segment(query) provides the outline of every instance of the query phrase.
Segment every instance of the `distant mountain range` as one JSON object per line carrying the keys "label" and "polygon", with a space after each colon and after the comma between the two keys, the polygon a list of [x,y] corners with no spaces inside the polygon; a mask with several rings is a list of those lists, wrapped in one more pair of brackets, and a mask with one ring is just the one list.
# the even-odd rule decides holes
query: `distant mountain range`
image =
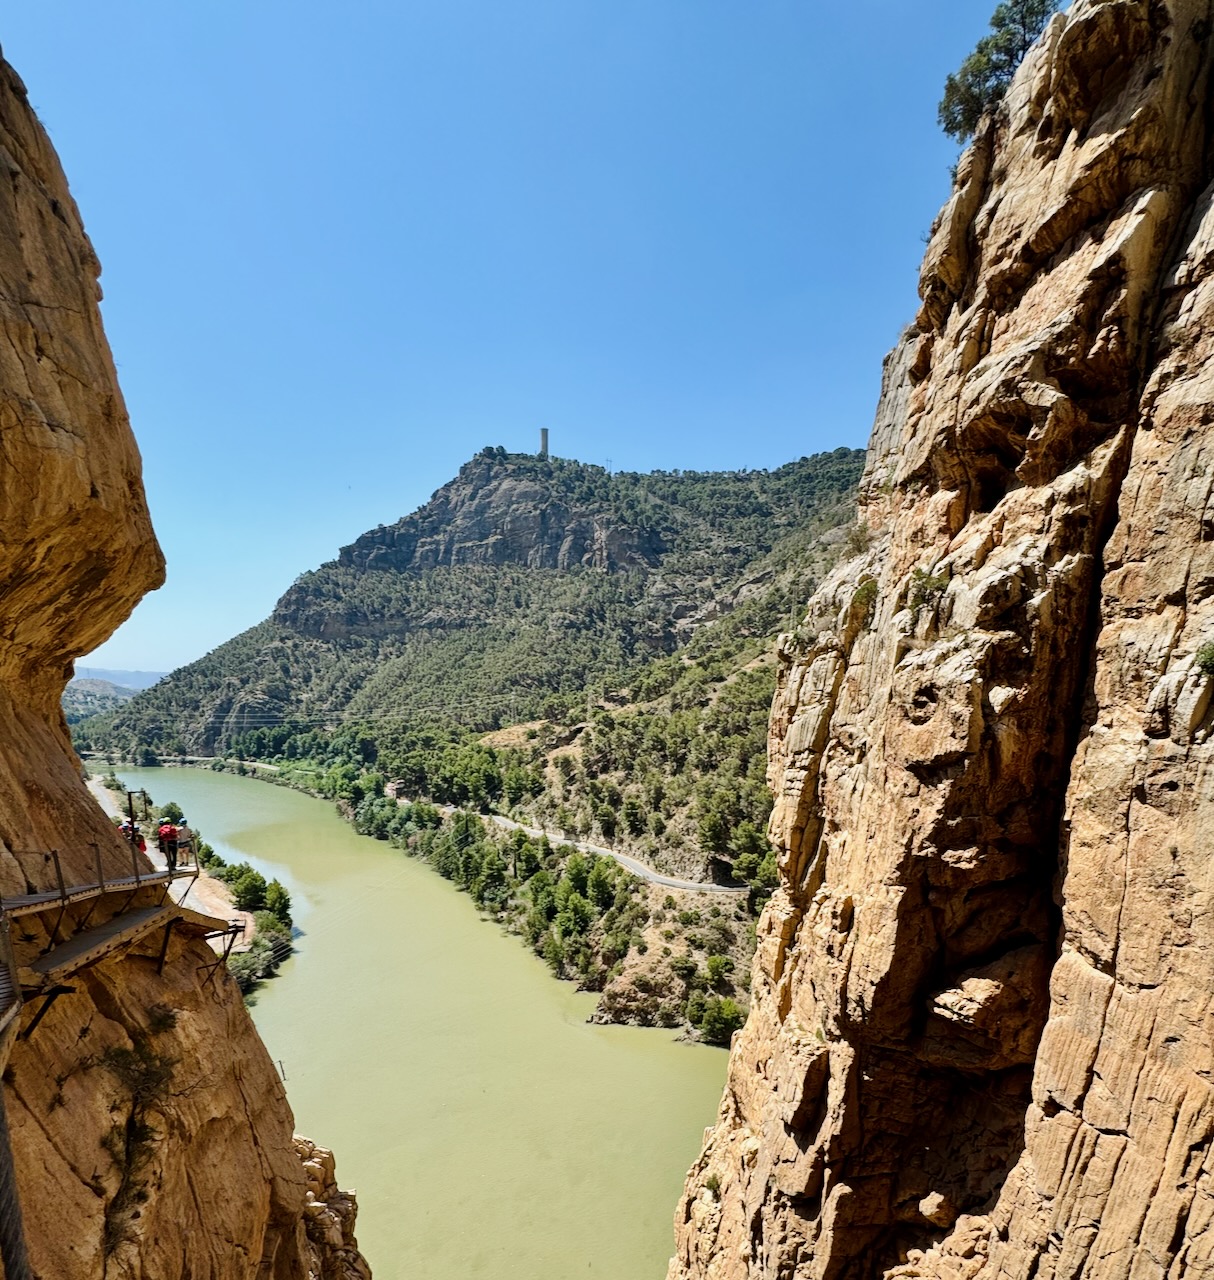
{"label": "distant mountain range", "polygon": [[154,672],[96,668],[78,665],[75,672],[76,681],[87,679],[108,682],[117,686],[137,691],[150,687],[163,678],[168,672]]}
{"label": "distant mountain range", "polygon": [[414,514],[364,534],[333,561],[301,576],[280,600],[270,618],[125,703],[74,727],[76,744],[150,762],[160,755],[234,755],[276,763],[277,776],[349,803],[360,828],[379,835],[381,812],[360,802],[392,779],[406,795],[525,813],[546,828],[613,841],[680,875],[703,879],[734,869],[748,881],[771,880],[763,831],[771,800],[765,784],[767,714],[774,688],[773,636],[795,622],[822,574],[844,549],[864,454],[849,448],[798,460],[772,471],[609,473],[599,466],[483,450]]}

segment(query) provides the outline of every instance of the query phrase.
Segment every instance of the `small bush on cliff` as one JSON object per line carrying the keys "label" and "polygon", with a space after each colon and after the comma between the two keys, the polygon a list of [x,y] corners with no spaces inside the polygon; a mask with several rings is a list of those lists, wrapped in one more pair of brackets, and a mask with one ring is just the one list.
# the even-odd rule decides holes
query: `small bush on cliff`
{"label": "small bush on cliff", "polygon": [[878,585],[875,579],[869,578],[863,581],[853,596],[852,606],[860,612],[861,625],[866,628],[870,627],[874,619],[878,593]]}
{"label": "small bush on cliff", "polygon": [[945,575],[934,575],[927,570],[920,568],[912,570],[909,594],[909,603],[912,610],[918,610],[923,607],[936,604],[948,586],[949,578]]}
{"label": "small bush on cliff", "polygon": [[938,108],[939,123],[946,133],[962,143],[973,135],[981,118],[1001,102],[1016,70],[1058,6],[1058,0],[1008,0],[996,8],[990,22],[991,34],[982,38],[955,74],[947,76],[943,97]]}
{"label": "small bush on cliff", "polygon": [[1208,676],[1214,676],[1214,640],[1205,643],[1197,649],[1195,657],[1197,667]]}
{"label": "small bush on cliff", "polygon": [[139,1216],[139,1206],[147,1197],[148,1179],[145,1175],[159,1134],[151,1123],[151,1117],[161,1112],[168,1101],[177,1060],[154,1050],[146,1039],[136,1038],[130,1047],[112,1046],[101,1055],[99,1063],[114,1076],[124,1097],[124,1105],[115,1104],[114,1113],[119,1116],[126,1109],[126,1117],[118,1119],[102,1142],[119,1175],[119,1186],[104,1211],[103,1249],[107,1258],[120,1245],[133,1237],[132,1221]]}

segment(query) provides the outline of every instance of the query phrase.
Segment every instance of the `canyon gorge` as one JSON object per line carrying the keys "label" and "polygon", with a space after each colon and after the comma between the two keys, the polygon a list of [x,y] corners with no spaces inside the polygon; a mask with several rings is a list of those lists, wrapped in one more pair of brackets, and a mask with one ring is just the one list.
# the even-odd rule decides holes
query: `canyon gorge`
{"label": "canyon gorge", "polygon": [[[1214,8],[1207,0],[1079,0],[1051,22],[963,156],[925,252],[918,314],[888,359],[847,555],[824,577],[798,627],[781,637],[768,754],[779,884],[759,920],[749,1019],[733,1040],[726,1093],[678,1204],[669,1280],[1174,1280],[1214,1276],[1214,1068],[1211,766],[1214,762],[1214,410],[1214,142],[1209,101]],[[26,1006],[4,1070],[4,1096],[34,1273],[63,1280],[363,1280],[368,1274],[331,1151],[295,1134],[284,1087],[230,979],[214,970],[202,923],[179,926],[127,945]],[[69,884],[128,875],[131,853],[85,790],[59,701],[74,659],[96,647],[163,578],[134,443],[99,316],[98,265],[54,154],[15,72],[0,67],[0,297],[6,340],[0,351],[0,622],[0,893],[8,900],[56,887],[52,849]],[[476,574],[522,558],[527,569],[648,570],[665,552],[646,524],[621,541],[586,506],[572,538],[527,526],[477,543]],[[436,514],[363,535],[329,576],[442,563],[451,535]],[[11,934],[19,969],[113,913],[157,905],[159,889],[137,885],[125,904],[83,902],[54,917],[24,915]],[[320,640],[358,626],[325,596]],[[503,460],[476,463],[501,488]]]}

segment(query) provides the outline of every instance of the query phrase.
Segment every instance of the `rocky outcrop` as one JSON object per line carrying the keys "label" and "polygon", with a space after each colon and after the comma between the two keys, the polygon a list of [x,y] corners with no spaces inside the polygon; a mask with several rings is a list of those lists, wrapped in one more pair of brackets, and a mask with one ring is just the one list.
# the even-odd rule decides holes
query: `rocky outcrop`
{"label": "rocky outcrop", "polygon": [[1214,1275],[1210,1011],[1214,926],[1205,886],[1211,836],[1211,657],[1200,648],[1214,637],[1210,347],[1214,330],[1214,176],[1208,127],[1211,6],[1197,1],[1079,0],[1029,54],[1004,105],[961,160],[955,192],[936,223],[921,277],[922,310],[888,367],[861,512],[872,545],[823,585],[798,633],[783,640],[770,765],[782,883],[761,922],[750,1020],[735,1040],[720,1118],[686,1184],[670,1277],[1130,1278]]}
{"label": "rocky outcrop", "polygon": [[373,529],[342,550],[338,563],[363,569],[422,570],[444,565],[518,565],[540,569],[568,570],[579,566],[615,572],[630,567],[655,568],[669,546],[671,512],[657,523],[628,523],[593,495],[564,491],[552,479],[560,476],[560,463],[546,459],[524,459],[489,449],[462,466],[456,479],[439,489],[424,507],[390,526]]}
{"label": "rocky outcrop", "polygon": [[370,1280],[370,1269],[358,1250],[354,1232],[357,1209],[354,1193],[340,1190],[337,1185],[333,1152],[297,1135],[293,1143],[307,1179],[304,1214],[309,1256],[308,1280]]}
{"label": "rocky outcrop", "polygon": [[[304,1280],[313,1256],[305,1226],[306,1172],[292,1145],[292,1118],[281,1085],[232,982],[199,937],[174,932],[162,956],[162,929],[73,974],[34,1029],[43,999],[30,1001],[4,1074],[4,1098],[34,1273],[57,1280],[237,1280]],[[51,147],[14,72],[0,61],[0,373],[0,836],[0,896],[54,887],[54,849],[66,883],[91,882],[98,862],[108,880],[131,872],[131,852],[85,789],[59,704],[74,658],[102,642],[164,574],[140,481],[140,466],[98,312],[97,264]],[[13,922],[13,941],[20,964],[118,909],[110,899]],[[144,888],[129,905],[148,906],[159,891]]]}

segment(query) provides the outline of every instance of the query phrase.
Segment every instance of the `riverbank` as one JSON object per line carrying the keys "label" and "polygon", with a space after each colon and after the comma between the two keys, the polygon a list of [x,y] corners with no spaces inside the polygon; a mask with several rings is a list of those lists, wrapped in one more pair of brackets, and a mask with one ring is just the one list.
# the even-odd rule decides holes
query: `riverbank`
{"label": "riverbank", "polygon": [[[428,864],[471,896],[483,914],[540,956],[556,978],[570,980],[597,998],[591,1019],[598,1024],[675,1029],[690,1038],[726,1047],[747,1013],[755,935],[747,888],[687,881],[661,873],[630,856],[586,841],[575,841],[497,813],[478,813],[411,800],[389,788],[356,804],[338,797],[336,812],[358,832],[385,842]],[[329,801],[288,771],[260,762],[181,756],[156,766],[248,777]],[[612,871],[589,886],[599,859]]]}
{"label": "riverbank", "polygon": [[[544,838],[554,844],[568,846],[578,851],[612,859],[632,875],[664,888],[747,898],[753,892],[750,885],[725,885],[714,882],[690,880],[670,875],[646,863],[638,854],[574,837],[563,831],[526,822],[492,811],[474,811],[476,816],[509,832],[517,830],[537,839]],[[256,778],[293,789],[321,799],[334,798],[277,765],[257,760],[229,760],[224,757],[178,756],[142,768],[202,768]],[[398,794],[391,783],[384,786],[384,794],[402,805],[429,803],[422,798]],[[447,804],[433,806],[446,817],[471,811]],[[85,752],[86,759],[96,766],[100,757]]]}

